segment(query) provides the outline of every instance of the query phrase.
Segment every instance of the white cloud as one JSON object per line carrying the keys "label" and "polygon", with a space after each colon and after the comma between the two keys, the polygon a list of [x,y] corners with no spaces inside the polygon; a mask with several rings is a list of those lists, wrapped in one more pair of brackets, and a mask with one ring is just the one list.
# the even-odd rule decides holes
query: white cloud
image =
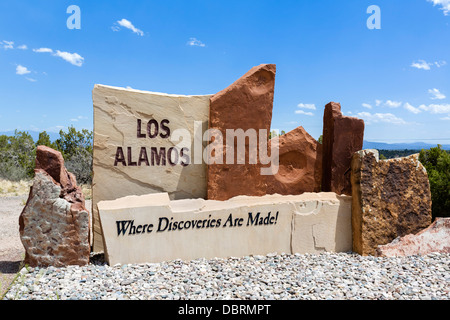
{"label": "white cloud", "polygon": [[418,69],[429,70],[431,69],[432,64],[428,63],[427,62],[423,60],[419,60],[418,62],[413,62],[411,66]]}
{"label": "white cloud", "polygon": [[384,106],[386,106],[390,108],[397,108],[401,106],[402,104],[402,102],[395,101],[389,100],[387,100],[384,104]]}
{"label": "white cloud", "polygon": [[53,50],[49,48],[40,48],[38,49],[33,49],[34,52],[41,53],[53,53]]}
{"label": "white cloud", "polygon": [[450,120],[450,104],[431,104],[429,105],[420,105],[418,109],[429,112],[432,114],[446,114],[448,115],[439,119],[444,120]]}
{"label": "white cloud", "polygon": [[18,65],[16,68],[16,74],[21,75],[23,75],[31,73],[31,71],[30,71],[25,67],[21,65]]}
{"label": "white cloud", "polygon": [[422,105],[418,108],[424,111],[428,111],[432,114],[446,114],[446,113],[450,114],[450,104],[432,104],[428,105]]}
{"label": "white cloud", "polygon": [[[10,49],[14,49],[14,41],[10,41],[2,40],[4,41],[0,41],[0,46],[3,46],[3,49],[7,50]],[[21,45],[16,47],[16,49],[24,50],[28,49],[27,45],[23,44]]]}
{"label": "white cloud", "polygon": [[36,82],[37,80],[32,78],[26,77],[25,76],[26,80],[27,80],[31,82]]}
{"label": "white cloud", "polygon": [[195,46],[204,47],[206,46],[203,42],[195,38],[190,38],[190,39],[187,43],[187,45],[191,46]]}
{"label": "white cloud", "polygon": [[[390,100],[382,101],[384,100],[375,100],[375,106],[379,107],[379,106],[383,107],[394,108],[398,108],[404,104],[400,101]],[[372,105],[365,103],[363,103],[362,106],[366,108],[371,109],[372,107]]]}
{"label": "white cloud", "polygon": [[415,107],[408,103],[405,103],[404,106],[405,109],[412,113],[417,114],[421,112],[421,110],[420,109]]}
{"label": "white cloud", "polygon": [[358,117],[364,119],[364,120],[367,124],[380,123],[402,124],[406,124],[406,123],[403,119],[399,118],[394,115],[390,113],[378,113],[372,114],[368,112],[361,112],[357,114]]}
{"label": "white cloud", "polygon": [[86,116],[81,116],[81,115],[75,118],[70,119],[70,121],[75,122],[79,122],[77,121],[88,119]]}
{"label": "white cloud", "polygon": [[60,57],[66,61],[76,66],[81,67],[84,61],[84,58],[77,53],[62,52],[58,50],[57,50],[54,56]]}
{"label": "white cloud", "polygon": [[303,109],[316,110],[316,108],[315,104],[307,104],[302,103],[298,104],[298,107]]}
{"label": "white cloud", "polygon": [[[64,126],[60,125],[56,125],[56,126],[45,128],[45,130],[48,134],[50,132],[55,133],[59,133],[60,130],[65,128]],[[34,130],[37,131],[44,131],[42,130]]]}
{"label": "white cloud", "polygon": [[12,41],[6,41],[4,40],[2,44],[4,49],[6,50],[9,49],[13,49],[14,47],[13,48],[14,42]]}
{"label": "white cloud", "polygon": [[449,15],[450,15],[450,0],[427,0],[428,2],[432,2],[434,6],[441,6],[440,10],[442,10],[446,16]]}
{"label": "white cloud", "polygon": [[41,53],[50,53],[54,56],[59,57],[72,64],[76,66],[77,66],[81,67],[84,62],[84,58],[80,55],[77,53],[71,53],[58,50],[54,51],[53,49],[49,48],[40,48],[36,49],[33,49],[34,52]]}
{"label": "white cloud", "polygon": [[417,62],[413,62],[411,66],[412,67],[419,69],[430,71],[432,66],[437,66],[435,67],[439,68],[446,65],[448,63],[445,61],[427,62],[424,60],[418,60]]}
{"label": "white cloud", "polygon": [[296,114],[300,114],[309,116],[313,116],[315,115],[311,112],[306,112],[303,110],[296,110],[295,112]]}
{"label": "white cloud", "polygon": [[433,89],[429,89],[428,92],[431,96],[431,99],[434,100],[442,100],[446,98],[446,96],[439,91],[439,90],[435,88]]}
{"label": "white cloud", "polygon": [[[123,19],[116,22],[117,24],[125,28],[129,29],[134,33],[138,34],[140,36],[144,36],[144,32],[141,30],[135,27],[130,21],[126,19]],[[113,26],[112,29],[114,31],[118,31],[121,29],[117,26]]]}

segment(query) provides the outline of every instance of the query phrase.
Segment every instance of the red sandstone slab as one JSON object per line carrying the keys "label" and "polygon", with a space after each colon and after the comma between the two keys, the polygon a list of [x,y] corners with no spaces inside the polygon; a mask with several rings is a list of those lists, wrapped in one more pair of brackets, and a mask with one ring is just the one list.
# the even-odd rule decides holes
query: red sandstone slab
{"label": "red sandstone slab", "polygon": [[343,116],[340,103],[331,102],[325,106],[323,126],[323,134],[322,191],[327,192],[334,192],[338,194],[352,195],[350,176],[351,162],[353,154],[363,148],[364,129],[365,125],[363,120],[352,117]]}
{"label": "red sandstone slab", "polygon": [[[261,175],[261,170],[263,166],[259,160],[258,143],[254,148],[248,142],[245,144],[246,160],[244,164],[237,164],[237,159],[235,154],[234,163],[226,163],[227,150],[237,150],[237,139],[227,144],[227,130],[234,130],[241,129],[245,132],[249,130],[254,130],[259,134],[260,129],[266,130],[268,136],[259,138],[268,139],[271,124],[275,82],[276,66],[272,64],[265,64],[254,67],[234,83],[227,88],[211,97],[210,102],[210,117],[209,128],[219,130],[223,137],[223,154],[214,154],[223,157],[223,164],[216,163],[208,165],[207,173],[208,199],[215,200],[226,200],[238,195],[257,196],[266,195],[266,176]],[[256,164],[249,164],[248,156],[251,152],[256,153],[258,157]]]}

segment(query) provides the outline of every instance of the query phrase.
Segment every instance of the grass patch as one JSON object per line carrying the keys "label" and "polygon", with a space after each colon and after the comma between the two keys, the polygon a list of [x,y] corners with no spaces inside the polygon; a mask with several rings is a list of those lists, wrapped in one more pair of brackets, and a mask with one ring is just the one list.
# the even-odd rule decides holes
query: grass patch
{"label": "grass patch", "polygon": [[[10,181],[8,180],[0,179],[0,197],[4,197],[19,196],[28,195],[33,182],[33,180]],[[83,184],[79,186],[81,188],[86,200],[92,200],[92,186],[89,184]],[[25,205],[26,201],[23,203]]]}
{"label": "grass patch", "polygon": [[0,179],[0,197],[18,196],[27,195],[29,194],[30,188],[32,184],[32,180],[11,181],[2,179]]}
{"label": "grass patch", "polygon": [[85,200],[91,200],[92,198],[92,186],[88,184],[84,184],[80,186],[82,190],[83,194],[85,198]]}

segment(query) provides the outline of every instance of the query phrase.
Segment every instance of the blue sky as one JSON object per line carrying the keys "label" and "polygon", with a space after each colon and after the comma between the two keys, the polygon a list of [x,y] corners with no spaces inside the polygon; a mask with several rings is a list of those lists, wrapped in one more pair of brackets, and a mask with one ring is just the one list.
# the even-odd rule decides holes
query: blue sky
{"label": "blue sky", "polygon": [[[221,91],[254,66],[264,63],[276,63],[277,71],[272,128],[288,131],[302,125],[316,140],[322,132],[323,108],[330,101],[341,102],[343,114],[363,118],[366,123],[365,140],[391,143],[420,141],[445,144],[450,144],[450,0],[340,0],[270,1],[266,0],[152,1],[145,0],[122,1],[2,0],[0,4],[0,132],[17,129],[56,132],[73,124],[77,129],[93,129],[92,89],[96,83],[144,90],[177,94],[211,94]],[[66,12],[70,4],[80,7],[81,29],[68,29],[67,20],[71,15]],[[380,17],[381,29],[369,29],[366,22],[371,16],[366,9],[371,5],[377,5],[381,11]]]}

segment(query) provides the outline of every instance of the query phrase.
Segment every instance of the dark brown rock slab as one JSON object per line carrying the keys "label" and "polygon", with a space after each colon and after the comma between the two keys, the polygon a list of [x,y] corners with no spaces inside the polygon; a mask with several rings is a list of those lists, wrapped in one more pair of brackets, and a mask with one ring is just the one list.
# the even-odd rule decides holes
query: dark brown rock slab
{"label": "dark brown rock slab", "polygon": [[437,218],[429,227],[414,235],[410,234],[396,239],[392,242],[388,244],[378,246],[377,251],[377,256],[390,257],[402,256],[421,255],[426,255],[432,253],[450,253],[450,218]]}
{"label": "dark brown rock slab", "polygon": [[320,192],[322,168],[321,169],[322,159],[322,145],[315,140],[312,136],[308,134],[304,128],[301,126],[293,130],[270,141],[270,145],[275,144],[279,147],[279,164],[278,171],[275,175],[267,176],[267,194],[294,195],[298,195],[307,192]]}
{"label": "dark brown rock slab", "polygon": [[419,160],[417,154],[408,157],[386,160],[379,160],[378,150],[364,150],[356,152],[353,156],[351,177],[352,187],[352,213],[353,251],[363,255],[376,255],[377,246],[388,244],[398,237],[402,237],[411,234],[416,234],[431,225],[431,195],[429,182],[426,170]]}
{"label": "dark brown rock slab", "polygon": [[[207,179],[208,199],[215,200],[227,200],[235,196],[243,195],[252,196],[261,196],[266,194],[266,176],[261,175],[261,169],[263,165],[258,159],[256,163],[249,163],[249,154],[251,153],[259,155],[258,142],[254,148],[246,141],[245,146],[245,155],[244,163],[238,164],[237,147],[238,139],[227,140],[227,130],[241,130],[245,133],[249,130],[254,130],[258,135],[260,139],[266,139],[266,146],[268,142],[268,135],[270,131],[272,115],[275,82],[276,66],[272,64],[265,64],[254,67],[234,83],[227,88],[211,97],[210,102],[210,116],[209,129],[219,130],[223,137],[223,149],[213,156],[219,156],[223,159],[223,163],[208,164]],[[236,151],[234,163],[230,163],[225,160],[230,149]],[[259,133],[261,129],[266,130],[267,135],[261,137]]]}
{"label": "dark brown rock slab", "polygon": [[363,146],[364,130],[365,126],[363,120],[353,117],[343,116],[340,103],[331,102],[325,106],[323,125],[323,136],[322,187],[322,191],[327,192],[333,192],[340,194],[351,195],[350,171],[352,156],[355,152],[362,150]]}
{"label": "dark brown rock slab", "polygon": [[27,202],[19,218],[19,230],[22,243],[25,249],[25,263],[33,267],[38,266],[54,266],[58,267],[70,265],[85,265],[89,263],[90,247],[89,241],[90,223],[89,212],[85,207],[85,200],[81,188],[77,186],[75,176],[66,170],[61,153],[50,148],[39,146],[37,150],[35,176]]}

